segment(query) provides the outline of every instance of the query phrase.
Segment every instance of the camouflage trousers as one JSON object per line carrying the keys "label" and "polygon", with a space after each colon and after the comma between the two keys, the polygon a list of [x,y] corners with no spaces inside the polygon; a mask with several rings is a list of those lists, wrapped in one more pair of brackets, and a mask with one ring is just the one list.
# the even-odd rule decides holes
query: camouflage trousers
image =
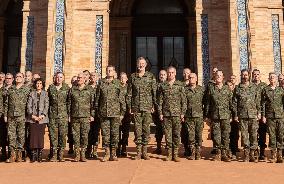
{"label": "camouflage trousers", "polygon": [[282,119],[267,119],[267,123],[269,136],[269,145],[270,149],[282,149],[284,148],[283,144],[284,132],[284,120]]}
{"label": "camouflage trousers", "polygon": [[128,145],[128,141],[130,129],[130,122],[132,121],[126,120],[125,121],[125,117],[121,122],[121,124],[119,128],[119,145],[123,145],[127,146]]}
{"label": "camouflage trousers", "polygon": [[155,130],[155,134],[156,142],[161,142],[163,137],[163,128],[162,123],[159,117],[158,113],[154,113],[153,115],[152,113],[152,118],[155,125],[156,125]]}
{"label": "camouflage trousers", "polygon": [[120,118],[118,117],[109,117],[107,118],[101,118],[101,122],[102,138],[102,142],[103,148],[108,148],[117,149],[118,147],[119,138],[119,134]]}
{"label": "camouflage trousers", "polygon": [[242,140],[242,144],[245,149],[249,149],[256,150],[258,147],[257,136],[257,132],[259,127],[259,123],[258,123],[257,119],[240,119],[240,127]]}
{"label": "camouflage trousers", "polygon": [[91,122],[90,125],[90,129],[88,137],[88,145],[90,146],[95,145],[93,146],[98,146],[98,145],[100,141],[100,131],[101,127],[100,122],[98,118],[96,118],[95,121]]}
{"label": "camouflage trousers", "polygon": [[72,124],[72,132],[73,136],[74,146],[75,149],[82,148],[84,149],[87,148],[88,142],[88,134],[90,129],[90,125],[89,118],[72,118],[71,122]]}
{"label": "camouflage trousers", "polygon": [[180,142],[181,123],[180,117],[164,117],[164,129],[166,144],[166,149],[172,149],[174,150],[179,148]]}
{"label": "camouflage trousers", "polygon": [[145,146],[148,145],[150,133],[150,125],[152,121],[151,113],[147,112],[141,112],[139,113],[135,113],[134,116],[135,135],[135,142],[137,146],[141,146],[141,145]]}
{"label": "camouflage trousers", "polygon": [[229,150],[229,145],[230,141],[229,136],[230,138],[230,129],[231,131],[230,123],[229,119],[214,119],[212,120],[213,136],[213,140],[215,143],[215,147],[213,148],[225,150]]}
{"label": "camouflage trousers", "polygon": [[49,132],[50,143],[50,147],[54,148],[55,149],[60,148],[58,149],[64,150],[66,146],[66,139],[68,128],[68,119],[66,118],[60,118],[56,119],[50,119],[48,126]]}
{"label": "camouflage trousers", "polygon": [[258,134],[258,144],[261,149],[263,149],[267,148],[266,141],[266,135],[268,130],[267,130],[268,128],[266,123],[263,123],[260,119],[259,123]]}
{"label": "camouflage trousers", "polygon": [[25,117],[23,116],[19,116],[21,117],[8,117],[8,126],[7,128],[8,132],[9,150],[17,150],[22,151],[24,150],[25,138]]}
{"label": "camouflage trousers", "polygon": [[203,119],[204,118],[186,118],[186,122],[184,123],[187,129],[188,135],[188,143],[190,147],[201,147],[202,145],[202,135],[204,126]]}

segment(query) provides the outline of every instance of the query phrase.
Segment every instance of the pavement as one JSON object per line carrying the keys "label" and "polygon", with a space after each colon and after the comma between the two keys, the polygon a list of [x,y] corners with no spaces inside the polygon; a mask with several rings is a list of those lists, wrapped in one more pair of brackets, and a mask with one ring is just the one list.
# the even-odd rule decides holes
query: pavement
{"label": "pavement", "polygon": [[[53,163],[45,161],[41,163],[31,163],[27,162],[21,163],[13,163],[9,164],[0,162],[0,184],[23,184],[27,183],[54,184],[86,184],[90,183],[101,184],[161,184],[181,184],[185,183],[214,184],[226,183],[233,184],[245,183],[252,184],[274,184],[284,182],[284,164],[280,164],[264,162],[254,163],[246,163],[242,162],[242,153],[238,153],[238,161],[234,161],[229,163],[212,161],[212,156],[210,152],[212,148],[212,141],[207,139],[208,133],[204,132],[204,146],[202,149],[202,159],[198,161],[192,161],[182,157],[181,162],[177,163],[172,161],[168,162],[164,161],[165,155],[165,150],[163,150],[163,155],[150,154],[151,160],[141,160],[137,161],[132,159],[135,154],[135,146],[133,142],[133,134],[131,134],[129,141],[128,154],[128,158],[121,158],[116,162],[108,162],[104,163],[99,160],[90,160],[84,163],[80,162],[78,163],[72,162],[72,156],[65,152],[66,162],[62,163],[57,162]],[[44,157],[47,157],[49,146],[47,134],[46,133]],[[149,150],[151,153],[155,148],[155,139],[151,134],[151,142]],[[99,156],[102,157],[103,153],[100,148]],[[180,150],[180,157],[183,153],[182,147]],[[270,156],[268,149],[265,154]]]}

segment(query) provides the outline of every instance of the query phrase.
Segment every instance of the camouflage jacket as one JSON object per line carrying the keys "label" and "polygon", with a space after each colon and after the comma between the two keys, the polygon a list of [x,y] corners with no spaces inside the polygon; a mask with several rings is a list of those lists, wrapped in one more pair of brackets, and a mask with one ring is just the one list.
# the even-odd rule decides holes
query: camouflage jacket
{"label": "camouflage jacket", "polygon": [[89,89],[88,85],[81,89],[80,90],[78,86],[75,86],[71,88],[69,93],[70,107],[70,116],[73,118],[88,118],[92,116],[93,117],[95,116],[94,103],[94,97]]}
{"label": "camouflage jacket", "polygon": [[107,81],[107,79],[102,79],[100,83],[97,88],[96,98],[95,103],[95,108],[98,109],[98,113],[100,117],[119,117],[123,115],[124,115],[125,109],[125,95],[122,91],[122,87],[119,80],[115,79],[110,82]]}
{"label": "camouflage jacket", "polygon": [[61,88],[58,91],[54,84],[50,85],[47,91],[48,92],[49,100],[49,117],[50,119],[63,118],[67,118],[70,111],[70,104],[69,100],[68,95],[70,88],[66,83],[63,83]]}
{"label": "camouflage jacket", "polygon": [[7,117],[16,117],[25,116],[26,112],[26,107],[28,98],[30,91],[30,89],[23,85],[23,86],[18,89],[14,86],[10,87],[7,92],[4,104],[4,116]]}
{"label": "camouflage jacket", "polygon": [[258,83],[260,84],[252,83],[256,85],[259,92],[261,95],[262,90],[267,86],[267,84],[263,82]]}
{"label": "camouflage jacket", "polygon": [[144,76],[140,77],[139,77],[138,73],[136,73],[132,74],[129,80],[127,91],[127,108],[132,109],[132,112],[135,113],[143,111],[146,112],[151,112],[151,109],[155,107],[156,103],[156,80],[153,74],[149,72],[145,72]]}
{"label": "camouflage jacket", "polygon": [[185,87],[185,92],[187,108],[186,112],[185,117],[190,118],[192,118],[203,117],[203,113],[204,95],[204,88],[198,85],[193,89],[192,87],[188,86]]}
{"label": "camouflage jacket", "polygon": [[238,118],[257,118],[257,115],[260,114],[261,109],[260,104],[260,100],[261,100],[259,91],[256,85],[252,83],[248,84],[250,85],[246,87],[245,85],[240,83],[234,90],[233,99],[233,112],[234,116],[238,116]]}
{"label": "camouflage jacket", "polygon": [[172,86],[167,82],[162,83],[159,88],[158,93],[158,111],[159,115],[162,115],[167,117],[185,115],[186,109],[186,100],[185,96],[184,85],[183,83],[179,81],[175,81]]}
{"label": "camouflage jacket", "polygon": [[218,88],[217,85],[214,84],[209,90],[207,96],[208,94],[208,100],[205,110],[206,108],[205,113],[206,117],[210,118],[211,119],[229,119],[231,118],[232,100],[232,93],[228,86],[227,85],[223,85],[221,89]]}
{"label": "camouflage jacket", "polygon": [[274,89],[271,88],[271,86],[268,86],[263,89],[261,97],[261,114],[267,118],[273,118],[271,119],[278,118],[284,118],[284,113],[283,109],[284,103],[284,91],[281,87],[277,87]]}

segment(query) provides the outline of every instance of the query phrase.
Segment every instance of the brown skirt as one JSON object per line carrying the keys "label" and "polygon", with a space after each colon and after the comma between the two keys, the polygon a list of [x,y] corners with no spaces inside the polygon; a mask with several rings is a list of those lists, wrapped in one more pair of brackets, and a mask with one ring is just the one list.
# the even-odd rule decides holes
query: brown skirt
{"label": "brown skirt", "polygon": [[45,124],[31,123],[30,124],[30,149],[43,149],[44,147],[44,140],[45,128]]}

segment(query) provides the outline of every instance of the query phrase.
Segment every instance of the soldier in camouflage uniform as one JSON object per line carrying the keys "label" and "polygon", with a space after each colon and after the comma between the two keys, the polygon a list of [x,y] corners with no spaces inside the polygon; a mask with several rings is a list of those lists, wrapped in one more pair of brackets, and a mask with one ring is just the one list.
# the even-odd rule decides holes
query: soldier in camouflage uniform
{"label": "soldier in camouflage uniform", "polygon": [[[270,83],[268,86],[263,89],[261,99],[261,106],[262,121],[263,123],[267,123],[269,136],[269,146],[271,150],[271,162],[275,162],[277,157],[277,163],[281,163],[283,162],[282,155],[284,132],[284,114],[283,110],[284,104],[284,91],[281,87],[277,86],[277,77],[275,73],[270,73],[269,75],[269,79]],[[276,152],[277,150],[277,154],[276,156]]]}
{"label": "soldier in camouflage uniform", "polygon": [[120,120],[122,120],[122,116],[125,110],[125,97],[122,91],[120,81],[114,78],[115,70],[114,66],[108,66],[106,70],[107,77],[101,80],[99,85],[97,89],[97,94],[95,102],[95,106],[98,112],[101,123],[103,146],[104,150],[105,148],[105,153],[102,161],[105,162],[109,160],[114,161],[118,161],[116,153],[118,147],[119,137],[119,132]]}
{"label": "soldier in camouflage uniform", "polygon": [[[154,152],[154,153],[159,154],[163,153],[162,152],[161,146],[163,135],[163,129],[162,122],[160,120],[158,112],[158,107],[156,107],[155,112],[152,114],[153,120],[156,126],[155,135],[156,140],[157,144],[157,148]],[[159,73],[159,82],[157,84],[157,89],[159,89],[159,86],[164,82],[167,80],[167,74],[166,70],[161,70]]]}
{"label": "soldier in camouflage uniform", "polygon": [[[189,134],[188,129],[186,123],[182,123],[181,130],[181,142],[184,146],[184,156],[186,156],[186,157],[191,155],[189,145],[189,138],[188,140]],[[183,71],[183,81],[185,86],[189,84],[189,76],[191,72],[192,71],[188,68],[184,68]]]}
{"label": "soldier in camouflage uniform", "polygon": [[[25,144],[24,146],[26,151],[23,151],[23,157],[25,161],[27,157],[31,157],[31,151],[29,147],[30,143],[29,145],[30,139],[30,124],[31,123],[27,122],[25,124]],[[26,71],[25,74],[25,80],[24,84],[28,89],[29,87],[30,91],[34,90],[34,89],[33,85],[34,86],[33,82],[32,78],[33,80],[33,75],[31,71]]]}
{"label": "soldier in camouflage uniform", "polygon": [[215,146],[216,154],[214,160],[217,161],[221,161],[221,159],[224,161],[231,161],[228,157],[229,146],[230,124],[232,101],[232,93],[228,86],[224,85],[223,82],[224,77],[223,72],[219,70],[216,75],[215,84],[209,89],[208,94],[208,101],[205,112],[207,118],[211,120],[213,131],[214,132],[213,137],[213,141],[215,142]]}
{"label": "soldier in camouflage uniform", "polygon": [[[216,78],[216,76],[218,69],[217,67],[213,67],[212,70],[212,77],[208,82],[205,88],[205,101],[204,99],[205,104],[204,104],[205,106],[209,105],[205,103],[209,102],[208,101],[208,99],[206,99],[208,96],[209,89],[213,86],[214,86]],[[209,133],[208,138],[211,138],[213,141],[213,148],[211,152],[211,154],[216,154],[216,150],[215,147],[216,149],[214,138],[213,140],[214,132],[213,127],[210,126],[210,135]],[[208,123],[209,123],[207,118],[206,121]]]}
{"label": "soldier in camouflage uniform", "polygon": [[[73,144],[74,145],[72,130],[71,120],[69,117],[68,124],[68,134],[67,132],[68,141],[67,139],[68,145],[69,147],[68,154],[74,154]],[[71,87],[77,86],[77,76],[73,76],[71,79]]]}
{"label": "soldier in camouflage uniform", "polygon": [[7,132],[5,132],[6,128],[6,123],[4,121],[4,115],[3,117],[4,112],[4,108],[3,108],[5,88],[4,89],[5,74],[1,72],[0,75],[0,141],[1,153],[1,158],[3,161],[6,160],[6,150],[7,142],[6,140],[7,136]]}
{"label": "soldier in camouflage uniform", "polygon": [[[129,114],[129,110],[126,109],[126,110],[121,121],[121,124],[119,128],[119,143],[117,151],[118,156],[122,156],[125,157],[127,156],[127,152],[126,148],[128,145],[128,141],[130,128],[131,118],[131,114]],[[121,91],[124,98],[124,104],[127,94],[127,84],[128,78],[126,73],[122,72],[120,73]],[[126,106],[126,104],[123,105]]]}
{"label": "soldier in camouflage uniform", "polygon": [[[98,155],[97,151],[99,142],[100,134],[100,123],[99,118],[96,111],[94,120],[90,124],[90,128],[88,141],[88,145],[86,153],[88,158],[91,159],[98,159]],[[97,73],[93,72],[91,73],[90,74],[90,82],[88,86],[95,99],[96,97],[96,93],[98,77]]]}
{"label": "soldier in camouflage uniform", "polygon": [[190,152],[188,159],[193,160],[199,160],[201,157],[200,151],[202,144],[202,133],[204,125],[203,122],[203,112],[204,88],[199,85],[197,85],[197,76],[194,72],[189,75],[189,83],[185,88],[185,93],[187,108],[185,115],[185,124],[188,130],[189,135],[188,136]]}
{"label": "soldier in camouflage uniform", "polygon": [[88,143],[88,135],[90,128],[90,122],[95,120],[94,119],[95,112],[94,109],[94,99],[93,95],[86,85],[85,82],[85,76],[83,73],[79,73],[77,79],[77,86],[75,86],[70,89],[69,95],[71,107],[70,108],[71,123],[74,143],[75,155],[74,161],[76,162],[80,161],[85,162],[87,161],[85,155],[86,150]]}
{"label": "soldier in camouflage uniform", "polygon": [[180,142],[181,122],[184,122],[184,115],[186,111],[186,102],[184,90],[184,84],[181,82],[176,80],[176,69],[173,67],[169,67],[167,70],[167,81],[161,84],[158,91],[158,105],[160,120],[163,121],[166,141],[166,145],[167,153],[166,161],[174,160],[176,162],[180,161],[178,154],[179,146]]}
{"label": "soldier in camouflage uniform", "polygon": [[[8,139],[7,124],[4,120],[4,114],[2,117],[3,123],[2,123],[0,128],[1,134],[1,141],[3,146],[2,147],[2,158],[4,162],[7,158],[6,146],[7,148],[8,146]],[[14,78],[12,74],[11,73],[7,73],[5,76],[5,82],[3,92],[3,103],[4,103],[7,97],[8,91],[9,88],[13,86]]]}
{"label": "soldier in camouflage uniform", "polygon": [[30,89],[25,86],[24,85],[24,74],[20,73],[16,73],[16,85],[12,87],[10,87],[7,93],[7,97],[5,98],[4,109],[4,118],[6,123],[7,121],[8,125],[8,132],[9,144],[10,158],[5,161],[9,163],[15,161],[15,155],[17,163],[22,161],[22,151],[24,150],[25,136],[25,124],[26,106],[28,97],[30,90]]}
{"label": "soldier in camouflage uniform", "polygon": [[240,123],[240,127],[242,139],[244,147],[244,153],[245,157],[244,161],[247,162],[249,161],[256,162],[258,161],[258,156],[257,147],[258,149],[257,139],[258,121],[261,117],[260,110],[261,112],[260,103],[260,95],[257,86],[249,81],[249,70],[241,70],[241,84],[237,85],[234,91],[233,98],[233,108],[234,120]]}
{"label": "soldier in camouflage uniform", "polygon": [[[238,147],[239,135],[239,126],[238,122],[237,122],[232,119],[230,125],[231,125],[230,140],[230,150],[231,150],[230,154],[229,154],[233,161],[237,159],[236,153],[240,151]],[[226,82],[226,83],[232,92],[233,92],[236,86],[236,77],[235,75],[231,75],[229,81]],[[232,112],[233,114],[233,111]]]}
{"label": "soldier in camouflage uniform", "polygon": [[53,162],[57,161],[57,153],[60,162],[64,162],[64,150],[66,146],[66,139],[68,127],[68,121],[70,104],[68,100],[69,87],[64,81],[64,74],[60,72],[58,72],[55,76],[55,83],[50,85],[47,91],[48,93],[50,105],[49,108],[49,123],[48,125],[50,141],[50,161]]}
{"label": "soldier in camouflage uniform", "polygon": [[[134,118],[135,132],[135,141],[137,149],[137,156],[134,158],[138,160],[141,159],[141,154],[144,159],[149,160],[150,158],[147,152],[147,147],[149,139],[150,133],[150,124],[152,121],[151,112],[154,112],[154,108],[156,105],[156,80],[153,74],[145,70],[147,65],[145,58],[141,57],[137,59],[137,66],[138,72],[131,75],[128,86],[127,93],[127,108],[131,110],[129,110],[130,114],[133,114]],[[141,149],[143,149],[143,154],[141,150]]]}
{"label": "soldier in camouflage uniform", "polygon": [[[265,160],[265,148],[267,148],[266,141],[267,128],[267,124],[262,121],[262,119],[259,120],[258,138],[258,144],[260,149],[259,156],[259,160]],[[267,84],[261,81],[260,78],[260,71],[258,69],[254,69],[252,73],[252,83],[254,83],[257,87],[260,94],[261,94],[262,90],[267,86]]]}

